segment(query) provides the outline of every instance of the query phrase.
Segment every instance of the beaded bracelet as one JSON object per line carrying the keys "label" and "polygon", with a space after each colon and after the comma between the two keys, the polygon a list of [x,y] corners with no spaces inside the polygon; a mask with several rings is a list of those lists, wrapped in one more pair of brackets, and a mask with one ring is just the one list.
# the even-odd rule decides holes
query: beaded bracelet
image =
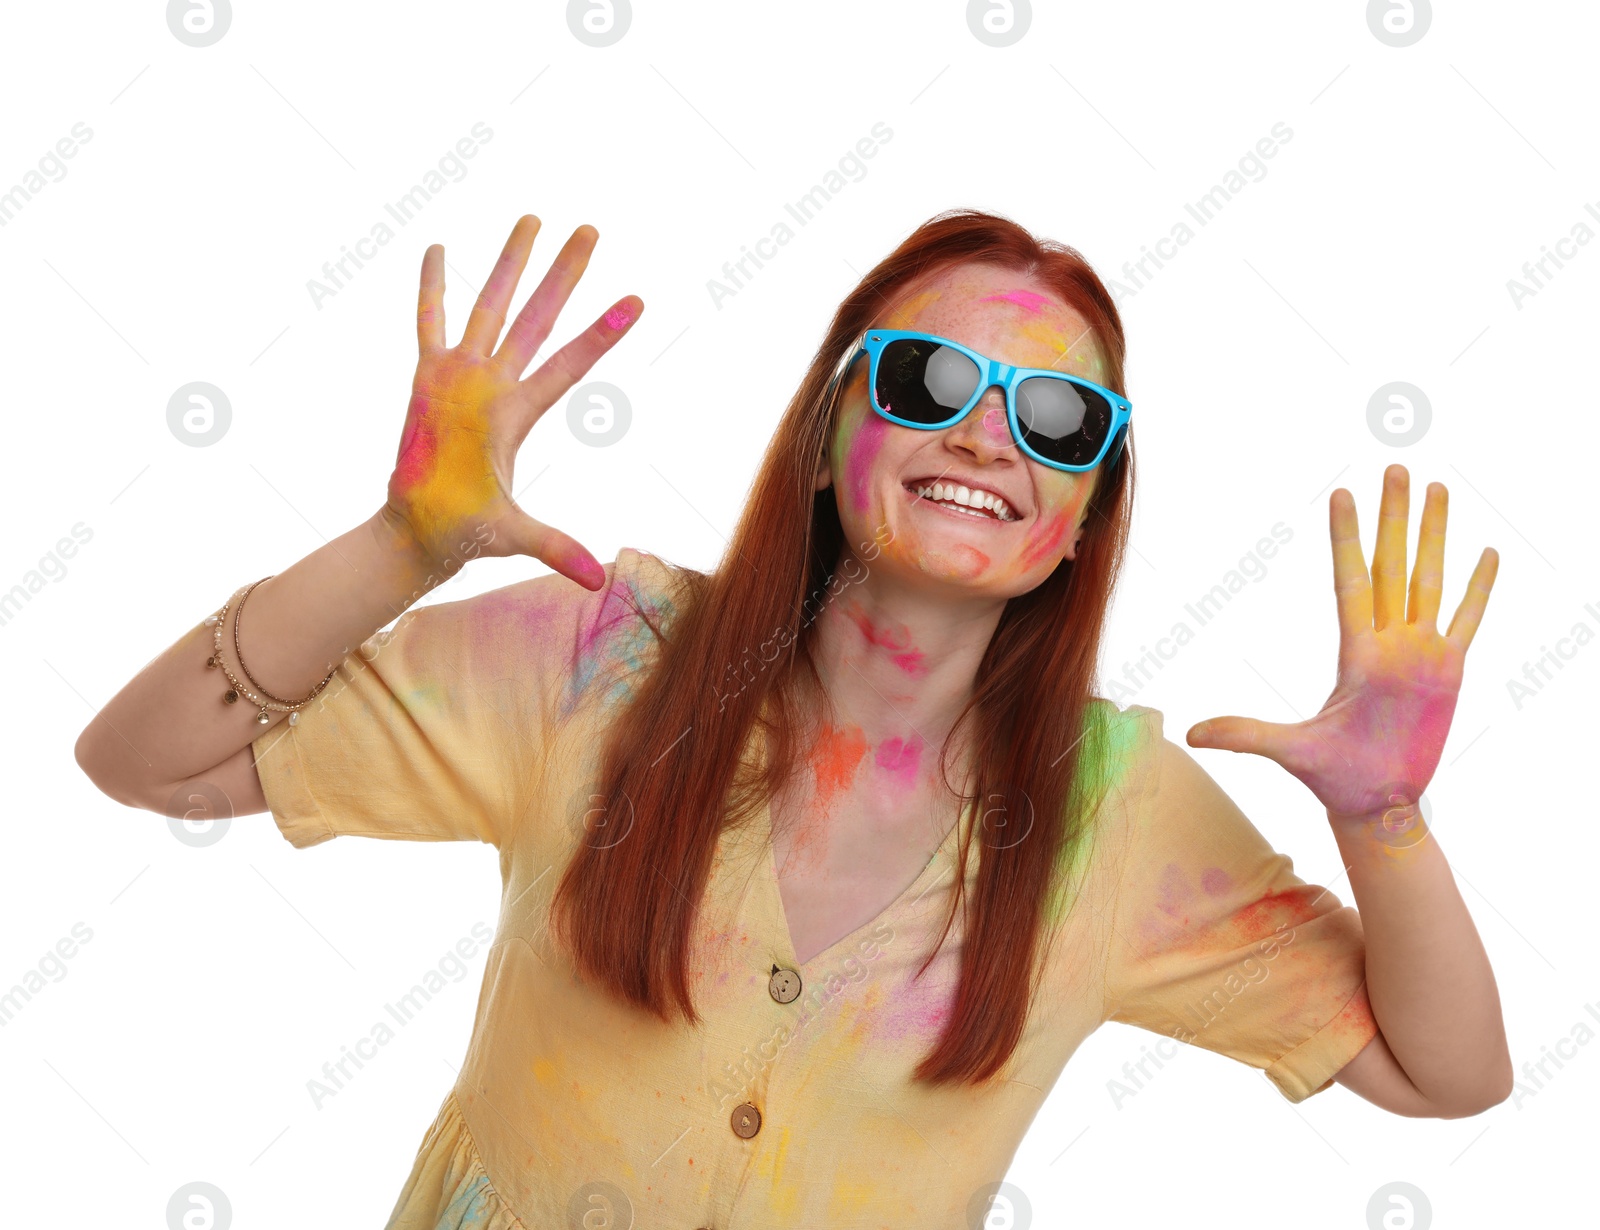
{"label": "beaded bracelet", "polygon": [[[337,665],[300,701],[289,701],[273,696],[250,675],[242,657],[239,628],[244,602],[255,587],[275,573],[239,589],[220,610],[204,620],[204,625],[213,627],[213,651],[206,663],[207,668],[220,668],[232,687],[221,697],[226,704],[235,704],[242,696],[259,709],[255,721],[263,726],[270,722],[269,711],[288,712],[290,726],[298,722],[298,710],[320,694],[336,673]],[[222,629],[229,609],[236,598],[239,604],[234,623],[234,644],[239,663],[246,676],[261,694],[257,694],[238,680],[228,668],[223,658],[221,646]]]}

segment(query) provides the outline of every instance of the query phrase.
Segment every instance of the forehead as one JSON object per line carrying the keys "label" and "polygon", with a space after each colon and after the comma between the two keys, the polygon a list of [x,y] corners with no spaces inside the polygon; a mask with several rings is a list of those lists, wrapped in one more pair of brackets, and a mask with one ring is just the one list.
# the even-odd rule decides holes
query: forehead
{"label": "forehead", "polygon": [[1014,366],[1046,368],[1100,380],[1105,372],[1095,336],[1084,319],[1042,281],[1021,273],[983,264],[964,264],[944,269],[922,280],[900,296],[894,308],[881,319],[882,327],[924,331],[957,341],[985,355]]}
{"label": "forehead", "polygon": [[987,264],[964,264],[943,269],[913,286],[881,320],[886,329],[915,329],[945,337],[1018,368],[1051,368],[1098,381],[1106,372],[1092,328],[1047,285],[1034,277]]}

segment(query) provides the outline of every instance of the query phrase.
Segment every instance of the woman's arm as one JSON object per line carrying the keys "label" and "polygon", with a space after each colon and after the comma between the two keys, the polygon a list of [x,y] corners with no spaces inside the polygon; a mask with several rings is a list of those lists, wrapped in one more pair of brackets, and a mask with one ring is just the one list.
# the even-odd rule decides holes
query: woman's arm
{"label": "woman's arm", "polygon": [[1508,1097],[1514,1083],[1497,990],[1487,957],[1445,859],[1417,807],[1445,744],[1463,675],[1464,657],[1480,621],[1497,571],[1498,553],[1484,549],[1446,633],[1438,630],[1448,493],[1442,484],[1429,484],[1408,604],[1405,578],[1410,476],[1397,464],[1386,471],[1370,577],[1362,557],[1353,498],[1341,487],[1330,498],[1330,530],[1341,637],[1337,685],[1317,716],[1298,724],[1276,724],[1232,715],[1198,723],[1188,734],[1189,745],[1260,754],[1273,760],[1304,782],[1324,805],[1348,870],[1363,926],[1368,1000],[1380,1034],[1336,1079],[1375,1103],[1402,1115],[1457,1117],[1480,1112]]}
{"label": "woman's arm", "polygon": [[[507,312],[539,227],[538,218],[525,214],[516,224],[465,325],[459,345],[445,346],[443,246],[431,245],[423,258],[417,317],[419,359],[386,503],[366,522],[259,585],[249,596],[240,639],[252,676],[274,696],[302,698],[357,646],[476,555],[530,555],[592,591],[604,585],[605,572],[591,554],[567,534],[528,517],[512,500],[514,457],[535,422],[629,330],[643,309],[636,296],[626,296],[525,379],[521,375],[547,336],[590,259],[598,234],[592,226],[579,226],[508,329]],[[225,791],[238,814],[265,809],[250,744],[287,715],[273,711],[263,726],[248,702],[223,703],[229,685],[221,670],[207,667],[214,629],[199,623],[124,686],[80,735],[75,750],[78,763],[103,792],[127,804],[165,812],[183,784],[200,779]],[[242,678],[234,647],[235,604],[221,632],[224,661]]]}
{"label": "woman's arm", "polygon": [[[265,809],[249,744],[288,716],[272,711],[268,725],[257,724],[257,710],[245,700],[228,706],[221,698],[229,686],[221,670],[204,665],[213,650],[213,628],[197,623],[127,683],[100,711],[80,735],[75,746],[76,761],[100,790],[121,803],[161,811],[183,783],[201,777],[227,794],[237,815]],[[305,695],[359,644],[450,574],[435,563],[386,509],[254,588],[248,600],[241,639],[252,675],[273,695],[294,699]],[[235,603],[223,627],[223,647],[230,671],[240,675],[233,647]],[[218,594],[218,608],[229,595]]]}
{"label": "woman's arm", "polygon": [[1509,1097],[1514,1079],[1494,976],[1486,953],[1443,854],[1421,815],[1396,811],[1386,827],[1383,812],[1358,823],[1334,821],[1334,831],[1349,873],[1365,937],[1367,993],[1380,1033],[1335,1079],[1373,1103],[1402,1115],[1451,1118],[1477,1114]]}

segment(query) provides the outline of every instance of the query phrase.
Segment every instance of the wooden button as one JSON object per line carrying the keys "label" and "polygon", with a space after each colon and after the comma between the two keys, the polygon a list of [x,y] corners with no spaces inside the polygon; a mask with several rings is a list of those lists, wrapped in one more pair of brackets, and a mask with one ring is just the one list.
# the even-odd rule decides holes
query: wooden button
{"label": "wooden button", "polygon": [[734,1108],[730,1121],[732,1129],[737,1136],[746,1139],[754,1137],[760,1131],[761,1117],[759,1110],[752,1103],[742,1103]]}
{"label": "wooden button", "polygon": [[777,1003],[791,1003],[800,993],[802,984],[799,972],[791,969],[782,969],[774,964],[769,980],[769,993]]}

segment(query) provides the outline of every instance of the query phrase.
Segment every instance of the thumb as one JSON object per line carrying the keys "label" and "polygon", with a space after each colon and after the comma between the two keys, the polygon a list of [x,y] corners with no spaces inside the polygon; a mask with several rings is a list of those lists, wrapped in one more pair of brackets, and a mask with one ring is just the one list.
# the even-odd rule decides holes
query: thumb
{"label": "thumb", "polygon": [[496,543],[496,554],[520,554],[539,559],[553,570],[589,590],[597,591],[604,587],[606,580],[604,568],[587,549],[570,536],[529,516],[519,508],[513,507],[511,514],[496,527],[500,541]]}
{"label": "thumb", "polygon": [[1245,717],[1228,715],[1207,719],[1191,727],[1186,735],[1187,744],[1192,747],[1253,753],[1277,760],[1277,752],[1284,742],[1286,726]]}

